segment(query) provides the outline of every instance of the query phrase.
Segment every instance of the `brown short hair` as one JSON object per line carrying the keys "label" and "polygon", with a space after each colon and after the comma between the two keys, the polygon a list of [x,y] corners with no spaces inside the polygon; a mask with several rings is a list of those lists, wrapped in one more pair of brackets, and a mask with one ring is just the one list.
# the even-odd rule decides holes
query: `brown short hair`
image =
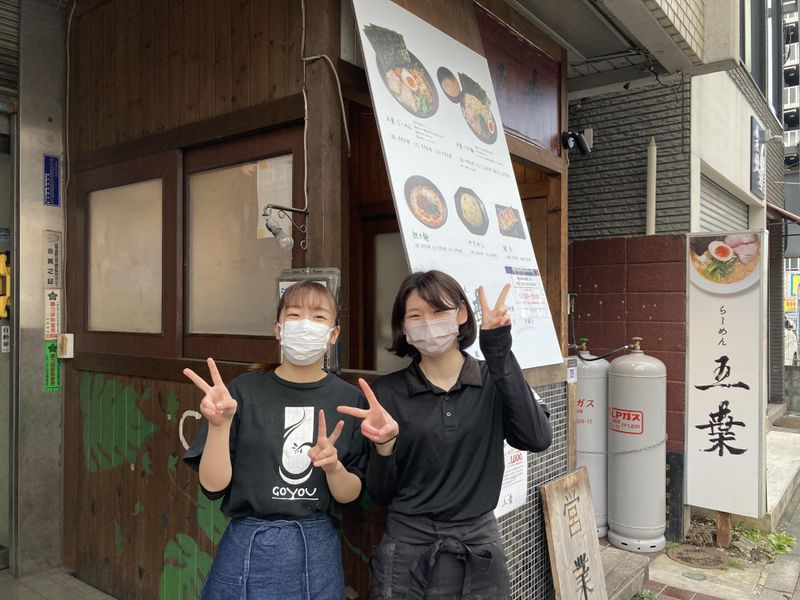
{"label": "brown short hair", "polygon": [[419,351],[407,341],[404,332],[404,325],[406,302],[411,293],[416,290],[420,297],[431,306],[439,310],[447,310],[464,306],[467,312],[467,319],[465,323],[459,326],[459,331],[457,339],[459,349],[463,350],[473,344],[477,334],[475,318],[469,301],[461,285],[451,276],[436,269],[424,272],[415,272],[408,276],[401,285],[394,302],[391,318],[392,334],[392,344],[386,349],[401,357],[410,356],[415,357],[419,355]]}
{"label": "brown short hair", "polygon": [[276,320],[280,321],[281,313],[286,305],[300,304],[299,299],[306,295],[309,295],[328,304],[333,314],[334,325],[338,325],[339,313],[339,309],[337,301],[331,290],[326,286],[318,282],[310,280],[304,280],[296,283],[287,288],[279,301],[276,313]]}
{"label": "brown short hair", "polygon": [[[287,288],[283,295],[280,297],[276,313],[276,321],[280,321],[281,312],[287,304],[291,305],[307,294],[317,299],[328,303],[333,313],[333,317],[334,325],[338,325],[339,315],[340,313],[338,304],[334,295],[328,287],[317,282],[309,280],[304,280],[296,283]],[[270,370],[276,365],[271,363],[255,363],[249,367],[248,371],[263,371]]]}

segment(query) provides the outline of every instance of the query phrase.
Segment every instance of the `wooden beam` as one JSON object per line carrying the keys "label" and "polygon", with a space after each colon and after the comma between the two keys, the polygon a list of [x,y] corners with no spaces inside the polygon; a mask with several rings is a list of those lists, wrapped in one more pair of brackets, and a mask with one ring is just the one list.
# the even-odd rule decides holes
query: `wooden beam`
{"label": "wooden beam", "polygon": [[114,145],[97,151],[77,153],[73,158],[73,171],[77,172],[178,148],[186,148],[260,132],[301,122],[303,118],[303,103],[301,94],[296,94],[276,100],[263,103],[244,109],[172,129],[123,144]]}
{"label": "wooden beam", "polygon": [[513,8],[504,0],[476,0],[474,1],[514,30],[522,37],[554,59],[559,60],[563,49],[553,40],[526,17]]}
{"label": "wooden beam", "polygon": [[[308,171],[308,230],[309,244],[306,263],[308,267],[342,267],[342,171],[346,155],[341,111],[336,83],[327,61],[317,60],[306,63],[306,82],[308,105],[306,163]],[[338,57],[340,32],[340,4],[338,0],[306,0],[306,56],[324,55]]]}
{"label": "wooden beam", "polygon": [[515,157],[522,159],[522,161],[543,171],[549,174],[560,174],[566,171],[566,167],[562,158],[551,152],[538,147],[525,140],[524,140],[506,132],[506,139],[510,154]]}

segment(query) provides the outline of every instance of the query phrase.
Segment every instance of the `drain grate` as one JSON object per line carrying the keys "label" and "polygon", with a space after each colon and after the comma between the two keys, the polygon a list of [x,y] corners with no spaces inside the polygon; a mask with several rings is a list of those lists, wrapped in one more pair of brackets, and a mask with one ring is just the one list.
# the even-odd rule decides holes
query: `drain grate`
{"label": "drain grate", "polygon": [[727,564],[728,560],[727,556],[719,550],[715,548],[694,546],[686,544],[667,549],[667,555],[672,559],[682,564],[694,567],[705,568],[718,568]]}

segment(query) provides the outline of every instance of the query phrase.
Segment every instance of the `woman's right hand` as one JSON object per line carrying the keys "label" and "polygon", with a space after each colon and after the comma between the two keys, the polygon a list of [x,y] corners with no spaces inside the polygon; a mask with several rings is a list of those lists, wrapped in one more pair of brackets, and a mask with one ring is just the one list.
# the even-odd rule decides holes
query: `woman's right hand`
{"label": "woman's right hand", "polygon": [[205,380],[190,369],[184,369],[183,373],[205,394],[200,404],[200,411],[208,421],[210,426],[217,427],[230,424],[237,409],[237,402],[229,393],[212,358],[208,358],[207,361],[213,384],[209,385]]}

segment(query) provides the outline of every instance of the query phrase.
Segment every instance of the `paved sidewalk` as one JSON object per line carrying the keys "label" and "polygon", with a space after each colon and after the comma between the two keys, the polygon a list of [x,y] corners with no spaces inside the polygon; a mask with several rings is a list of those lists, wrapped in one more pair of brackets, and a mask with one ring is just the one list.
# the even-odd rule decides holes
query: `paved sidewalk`
{"label": "paved sidewalk", "polygon": [[771,600],[800,599],[800,489],[798,489],[792,497],[780,523],[778,529],[785,530],[796,538],[798,542],[791,551],[776,558],[775,562],[765,569],[762,588],[758,597],[764,600]]}
{"label": "paved sidewalk", "polygon": [[8,570],[0,570],[0,599],[5,600],[113,600],[113,598],[99,591],[72,577],[66,569],[58,568],[17,579],[12,577]]}

